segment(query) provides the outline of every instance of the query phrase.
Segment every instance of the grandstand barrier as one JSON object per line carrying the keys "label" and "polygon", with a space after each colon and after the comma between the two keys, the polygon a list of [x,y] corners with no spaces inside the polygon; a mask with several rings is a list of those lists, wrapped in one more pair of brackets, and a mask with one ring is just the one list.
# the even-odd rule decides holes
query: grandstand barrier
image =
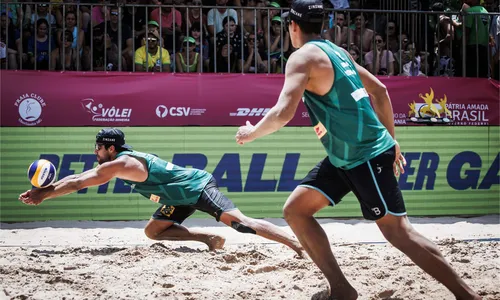
{"label": "grandstand barrier", "polygon": [[[91,72],[87,73],[69,72],[1,71],[2,84],[1,97],[1,126],[41,126],[46,127],[105,126],[239,126],[247,120],[257,122],[276,102],[284,81],[283,75],[226,74],[167,74]],[[499,108],[499,85],[497,81],[479,78],[413,77],[381,77],[382,82],[387,86],[391,97],[396,125],[417,126],[421,123],[411,121],[412,117],[423,117],[448,118],[450,126],[465,126],[500,125]],[[310,126],[310,120],[305,106],[301,103],[290,126]]]}
{"label": "grandstand barrier", "polygon": [[[55,45],[49,42],[41,53],[37,49],[39,43],[32,43],[31,50],[23,49],[29,43],[21,39],[38,32],[37,23],[24,20],[23,26],[17,26],[16,31],[8,31],[5,40],[9,40],[9,34],[20,40],[20,44],[0,53],[3,68],[67,71],[66,64],[60,64],[59,70],[50,58],[60,42],[57,37],[68,28],[65,21],[66,15],[72,11],[76,12],[76,25],[83,33],[84,39],[71,46],[81,54],[70,70],[90,71],[101,70],[138,72],[134,52],[144,44],[148,47],[148,39],[142,39],[142,35],[133,36],[128,42],[124,42],[130,33],[143,32],[143,28],[136,28],[136,22],[145,25],[145,33],[153,29],[151,11],[158,8],[174,8],[182,12],[182,21],[173,13],[173,23],[180,21],[180,26],[169,28],[169,24],[162,24],[163,18],[158,19],[159,27],[157,31],[162,40],[160,45],[168,50],[170,59],[169,69],[162,68],[163,55],[160,50],[159,63],[148,63],[149,56],[145,56],[146,69],[139,71],[176,72],[284,73],[288,57],[294,50],[287,36],[284,22],[278,35],[273,38],[274,17],[279,16],[290,8],[284,7],[249,7],[229,6],[225,7],[234,11],[237,21],[236,33],[240,37],[225,57],[222,53],[223,44],[234,44],[229,34],[220,40],[221,35],[210,33],[206,23],[209,9],[222,8],[217,6],[120,4],[70,3],[60,3],[23,2],[23,5],[33,5],[33,14],[42,6],[52,12],[57,23],[49,26],[47,34],[49,41],[54,39]],[[389,31],[386,26],[391,20],[397,24],[396,37],[407,35],[408,44],[401,37],[396,41],[398,52],[393,53],[395,65],[393,74],[388,70],[382,71],[390,75],[407,74],[404,65],[410,61],[411,76],[422,75],[433,76],[498,78],[500,71],[498,59],[499,42],[478,40],[489,33],[477,32],[489,29],[489,22],[499,13],[472,13],[453,11],[374,10],[360,9],[337,10],[326,8],[323,36],[348,50],[356,46],[360,52],[360,64],[366,66],[363,61],[365,54],[376,45],[376,36],[370,33],[370,45],[366,45],[353,33],[356,28],[356,18],[361,12],[365,16],[361,24],[361,31],[370,30],[381,34],[385,40],[385,49],[389,51]],[[202,58],[200,68],[181,70],[176,53],[182,52],[184,37],[189,36],[191,30],[185,17],[192,11],[203,11],[198,21],[201,34],[197,51]],[[110,35],[118,54],[113,60],[105,50],[103,57],[96,58],[93,24],[100,24],[97,20],[111,21],[116,19],[118,31],[112,34],[111,25],[102,26],[102,31]],[[452,20],[453,30],[448,37],[442,30],[435,30],[441,15]],[[131,7],[143,10],[133,15],[130,28],[126,29],[123,17]],[[344,16],[345,26],[337,28],[335,19],[341,12]],[[249,60],[248,47],[250,37],[253,37],[254,57]],[[260,30],[248,23],[248,14],[254,25],[261,16],[263,21]],[[405,48],[414,43],[416,52],[410,55],[416,60],[405,58],[411,51]],[[462,38],[469,27],[470,35],[475,41]],[[197,54],[193,51],[188,51],[187,59]],[[17,2],[5,1],[5,5],[17,5]],[[443,58],[446,70],[439,70]],[[280,40],[277,48],[272,46],[274,40]],[[61,51],[60,58],[64,60],[67,52]],[[74,33],[74,40],[79,37]]]}

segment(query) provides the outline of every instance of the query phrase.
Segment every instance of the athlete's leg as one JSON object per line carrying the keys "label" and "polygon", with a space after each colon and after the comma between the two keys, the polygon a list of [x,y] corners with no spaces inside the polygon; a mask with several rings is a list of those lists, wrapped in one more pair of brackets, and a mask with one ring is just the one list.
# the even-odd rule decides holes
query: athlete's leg
{"label": "athlete's leg", "polygon": [[325,276],[329,283],[332,295],[339,299],[357,299],[357,292],[346,279],[335,258],[326,234],[320,225],[313,216],[317,212],[331,203],[322,193],[315,189],[298,186],[292,193],[288,199],[284,207],[284,217],[308,254]]}
{"label": "athlete's leg", "polygon": [[329,283],[332,295],[341,299],[357,299],[357,293],[344,276],[334,256],[326,234],[320,225],[313,216],[320,210],[329,205],[333,206],[339,203],[344,196],[349,193],[351,189],[340,175],[339,170],[332,165],[327,157],[316,165],[306,176],[292,193],[289,197],[284,207],[284,215],[285,219],[310,257],[324,274]]}
{"label": "athlete's leg", "polygon": [[220,249],[223,248],[225,242],[225,238],[221,236],[193,229],[190,229],[180,224],[196,210],[188,206],[178,206],[176,207],[164,205],[158,209],[145,227],[145,233],[147,237],[153,240],[187,241],[198,241],[207,244],[210,250]]}
{"label": "athlete's leg", "polygon": [[393,170],[393,164],[395,157],[394,147],[364,164],[345,172],[346,179],[352,186],[353,191],[360,202],[363,214],[367,219],[375,221],[388,241],[404,253],[421,268],[447,287],[459,299],[480,299],[478,295],[474,293],[450,266],[435,245],[412,228],[406,216],[406,211],[403,197]]}
{"label": "athlete's leg", "polygon": [[220,221],[238,231],[244,233],[255,234],[274,241],[284,244],[292,249],[301,257],[303,256],[301,244],[297,240],[274,224],[263,220],[255,219],[248,217],[241,213],[241,211],[237,209],[233,209],[222,213],[220,217]]}
{"label": "athlete's leg", "polygon": [[288,246],[298,253],[298,255],[302,257],[302,248],[297,240],[278,227],[266,221],[249,218],[240,212],[231,200],[226,197],[218,188],[216,180],[212,178],[203,190],[201,195],[197,203],[194,207],[199,210],[207,213],[215,217],[217,221],[221,221],[225,224],[240,232],[245,233],[254,234],[279,242]]}
{"label": "athlete's leg", "polygon": [[444,285],[455,295],[457,299],[481,299],[459,276],[445,259],[435,244],[416,231],[411,225],[406,216],[396,216],[388,214],[376,222],[386,239],[393,245],[408,256],[413,262]]}

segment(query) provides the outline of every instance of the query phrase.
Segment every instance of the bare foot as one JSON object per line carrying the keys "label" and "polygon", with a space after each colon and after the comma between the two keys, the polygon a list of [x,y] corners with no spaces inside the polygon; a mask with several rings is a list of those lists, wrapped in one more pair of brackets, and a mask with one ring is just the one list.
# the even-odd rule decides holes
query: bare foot
{"label": "bare foot", "polygon": [[352,288],[347,291],[347,292],[337,295],[335,292],[334,294],[330,293],[329,299],[335,300],[336,299],[350,299],[354,300],[358,299],[358,295],[357,291],[353,288]]}
{"label": "bare foot", "polygon": [[218,249],[222,249],[225,243],[225,238],[221,236],[218,236],[214,235],[214,236],[209,237],[206,243],[208,245],[209,249],[209,251],[213,251]]}
{"label": "bare foot", "polygon": [[297,258],[301,259],[306,257],[306,254],[302,246],[298,242],[294,245],[290,247],[296,252],[298,257]]}
{"label": "bare foot", "polygon": [[[476,295],[472,296],[472,298],[469,299],[476,300],[482,300],[482,297],[478,296],[480,295],[474,294]],[[464,299],[466,298],[457,298],[459,297],[455,298],[458,300]]]}
{"label": "bare foot", "polygon": [[333,295],[330,290],[330,289],[323,290],[314,294],[311,298],[311,300],[345,300],[354,300],[358,298],[358,295],[355,289],[352,288],[352,290],[346,292],[342,292],[342,294],[340,290],[336,291]]}

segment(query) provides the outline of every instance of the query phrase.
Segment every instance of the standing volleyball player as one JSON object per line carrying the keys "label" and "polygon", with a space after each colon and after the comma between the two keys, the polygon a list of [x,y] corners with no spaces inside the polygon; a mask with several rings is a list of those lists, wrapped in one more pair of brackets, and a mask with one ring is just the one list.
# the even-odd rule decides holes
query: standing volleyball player
{"label": "standing volleyball player", "polygon": [[[367,220],[374,220],[387,240],[404,253],[420,267],[443,284],[459,299],[481,299],[458,275],[446,261],[434,244],[413,229],[407,217],[404,202],[396,177],[406,163],[395,137],[392,106],[386,87],[375,77],[354,62],[346,51],[330,42],[320,39],[323,17],[323,6],[321,0],[295,0],[289,13],[284,14],[293,46],[299,49],[291,55],[287,63],[284,85],[277,103],[256,126],[248,123],[237,130],[236,141],[241,145],[279,130],[293,118],[299,101],[303,100],[307,108],[317,136],[329,155],[315,166],[291,194],[284,207],[284,217],[309,255],[329,281],[332,299],[356,299],[358,294],[344,276],[333,255],[327,236],[313,215],[328,205],[335,206],[347,194],[352,191],[359,201],[363,215]],[[370,107],[370,94],[374,107]]]}

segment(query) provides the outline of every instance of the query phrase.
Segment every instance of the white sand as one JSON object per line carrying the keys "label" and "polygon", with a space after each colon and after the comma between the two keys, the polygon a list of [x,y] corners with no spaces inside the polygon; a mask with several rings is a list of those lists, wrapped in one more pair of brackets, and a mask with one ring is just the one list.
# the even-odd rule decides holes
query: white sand
{"label": "white sand", "polygon": [[[293,252],[284,246],[257,236],[242,234],[212,220],[188,219],[184,225],[223,235],[227,238],[225,249],[209,253],[205,245],[194,242],[156,242],[147,239],[142,231],[147,221],[127,222],[41,222],[10,224],[0,223],[0,299],[259,299],[315,299],[328,285],[317,267],[308,259],[296,259]],[[320,222],[327,233],[334,252],[347,278],[358,291],[361,299],[455,299],[446,289],[422,271],[396,249],[387,243],[374,223],[360,220],[343,220],[321,219]],[[500,299],[500,218],[496,215],[473,218],[410,218],[411,222],[418,231],[437,243],[447,259],[465,280],[486,299]],[[270,221],[291,233],[284,220],[274,219]]]}

